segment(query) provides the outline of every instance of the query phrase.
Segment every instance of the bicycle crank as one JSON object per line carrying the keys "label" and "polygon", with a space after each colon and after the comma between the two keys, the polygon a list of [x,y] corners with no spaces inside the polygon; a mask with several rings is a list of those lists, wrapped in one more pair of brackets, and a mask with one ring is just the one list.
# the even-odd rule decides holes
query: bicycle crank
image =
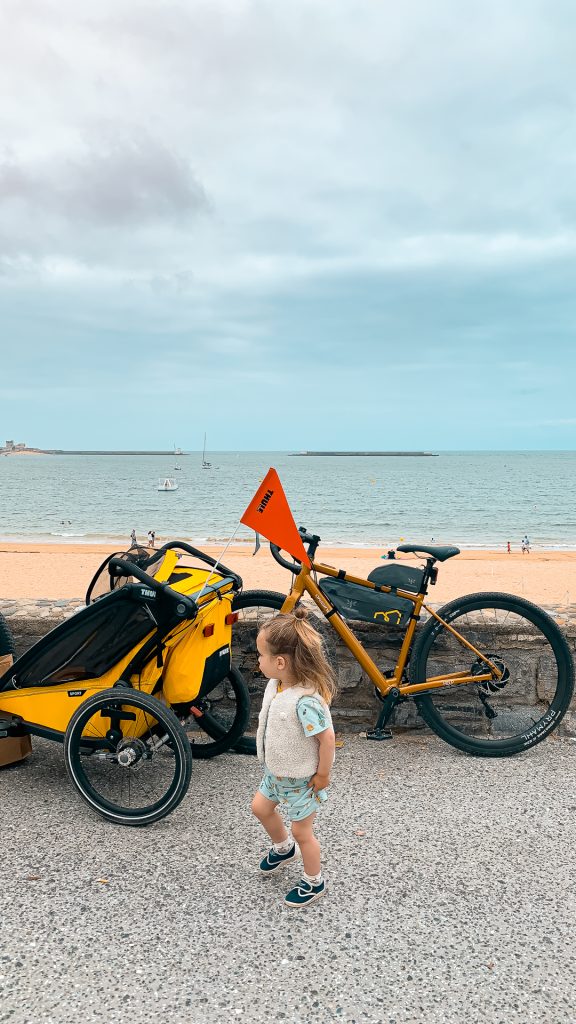
{"label": "bicycle crank", "polygon": [[385,728],[394,708],[400,697],[400,692],[397,687],[393,687],[382,700],[382,708],[378,717],[374,730],[366,733],[367,740],[380,741],[394,738],[390,730]]}

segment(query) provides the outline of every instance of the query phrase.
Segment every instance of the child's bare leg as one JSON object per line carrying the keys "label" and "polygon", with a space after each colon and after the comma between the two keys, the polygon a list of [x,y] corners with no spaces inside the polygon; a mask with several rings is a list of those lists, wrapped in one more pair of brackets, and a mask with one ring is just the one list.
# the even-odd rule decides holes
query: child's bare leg
{"label": "child's bare leg", "polygon": [[278,804],[265,797],[261,792],[257,792],[254,797],[251,806],[252,811],[265,829],[272,841],[277,844],[281,844],[288,839],[288,833],[281,817],[277,810]]}
{"label": "child's bare leg", "polygon": [[292,833],[300,848],[306,875],[313,877],[321,874],[321,850],[320,845],[313,832],[313,824],[317,813],[312,813],[304,819],[292,822]]}

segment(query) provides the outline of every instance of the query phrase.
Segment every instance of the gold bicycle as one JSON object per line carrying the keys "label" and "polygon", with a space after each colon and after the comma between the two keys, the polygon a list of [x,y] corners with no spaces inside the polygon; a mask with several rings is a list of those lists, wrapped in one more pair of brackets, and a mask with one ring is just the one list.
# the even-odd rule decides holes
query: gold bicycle
{"label": "gold bicycle", "polygon": [[[255,647],[256,632],[270,615],[290,611],[307,595],[325,617],[311,620],[324,636],[329,654],[333,629],[372,682],[382,706],[374,729],[366,734],[369,740],[382,740],[392,737],[387,727],[396,706],[413,698],[423,720],[438,736],[455,747],[475,755],[500,757],[514,754],[534,746],[556,729],[571,703],[574,683],[573,658],[563,633],[551,617],[539,607],[515,595],[499,593],[476,593],[454,600],[437,610],[424,602],[430,585],[436,584],[439,563],[460,554],[457,547],[402,543],[396,551],[424,558],[423,564],[414,566],[393,559],[374,569],[365,580],[314,559],[321,539],[301,528],[300,533],[312,566],[284,558],[278,545],[269,545],[274,559],[294,576],[289,594],[255,590],[234,595],[233,610],[239,612],[238,643],[233,632],[233,657],[243,669]],[[382,670],[370,656],[354,631],[355,623],[381,623],[400,646],[395,666]]]}

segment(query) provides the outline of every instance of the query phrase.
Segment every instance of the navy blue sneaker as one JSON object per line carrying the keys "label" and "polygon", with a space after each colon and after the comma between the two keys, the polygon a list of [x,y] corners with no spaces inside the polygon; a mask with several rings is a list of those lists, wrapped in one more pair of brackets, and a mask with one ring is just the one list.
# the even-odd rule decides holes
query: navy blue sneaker
{"label": "navy blue sneaker", "polygon": [[294,859],[296,854],[296,846],[294,843],[292,847],[286,854],[279,854],[272,848],[260,863],[260,870],[264,873],[271,873],[286,863]]}
{"label": "navy blue sneaker", "polygon": [[289,906],[297,909],[304,908],[325,894],[326,890],[325,882],[321,881],[317,886],[303,879],[298,885],[289,892],[285,898],[284,902]]}

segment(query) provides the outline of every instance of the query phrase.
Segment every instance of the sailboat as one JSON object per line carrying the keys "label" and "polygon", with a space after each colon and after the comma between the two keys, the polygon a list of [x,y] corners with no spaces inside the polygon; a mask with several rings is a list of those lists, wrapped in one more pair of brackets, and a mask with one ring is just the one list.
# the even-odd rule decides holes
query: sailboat
{"label": "sailboat", "polygon": [[174,445],[174,451],[175,463],[174,467],[173,467],[175,471],[181,471],[182,467],[178,464],[177,457],[183,453],[181,448],[177,448],[175,443]]}
{"label": "sailboat", "polygon": [[205,455],[206,451],[206,432],[204,435],[204,442],[202,458],[202,469],[211,469],[212,467],[211,463],[206,461]]}

